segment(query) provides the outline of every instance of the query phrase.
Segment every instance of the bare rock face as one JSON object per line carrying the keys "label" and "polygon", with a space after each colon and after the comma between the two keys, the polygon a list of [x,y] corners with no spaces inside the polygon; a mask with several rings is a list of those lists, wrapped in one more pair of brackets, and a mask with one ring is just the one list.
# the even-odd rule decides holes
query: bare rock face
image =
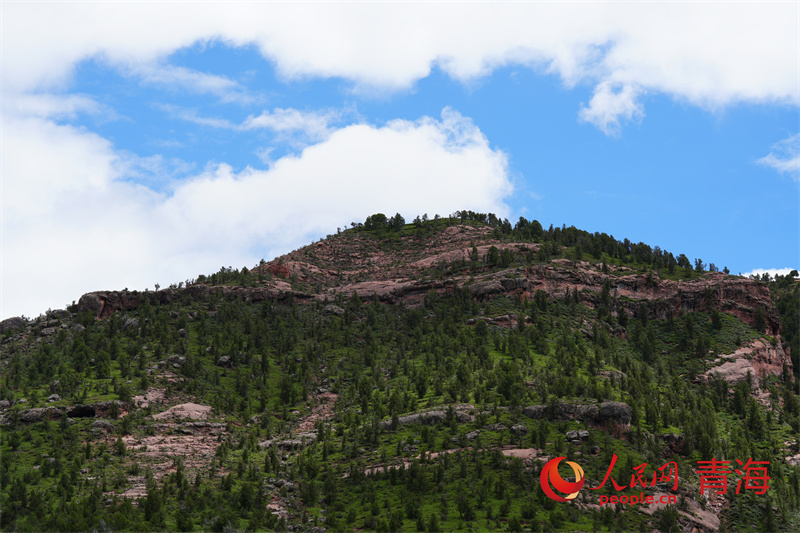
{"label": "bare rock face", "polygon": [[181,419],[188,419],[201,420],[210,417],[212,409],[212,407],[189,402],[191,403],[188,403],[176,405],[161,413],[152,416],[153,418],[158,420]]}
{"label": "bare rock face", "polygon": [[629,406],[622,402],[605,402],[600,405],[599,412],[599,420],[601,424],[610,421],[619,425],[627,427],[630,425],[631,419],[631,410]]}
{"label": "bare rock face", "polygon": [[599,410],[597,405],[591,404],[586,405],[582,404],[564,403],[559,403],[553,406],[543,405],[535,405],[527,407],[523,409],[523,415],[536,419],[567,420],[572,419],[589,422],[595,422],[599,416]]}
{"label": "bare rock face", "polygon": [[260,442],[259,445],[263,448],[268,448],[274,446],[286,450],[293,450],[298,449],[305,445],[310,445],[317,441],[317,433],[301,433],[290,439],[273,439]]}
{"label": "bare rock face", "polygon": [[636,311],[641,301],[649,302],[650,318],[665,318],[669,315],[677,316],[679,312],[706,311],[713,307],[732,315],[751,325],[755,325],[756,310],[762,307],[766,316],[766,334],[777,335],[780,329],[779,315],[770,297],[767,285],[750,279],[730,276],[720,273],[708,273],[691,280],[664,280],[654,277],[648,280],[646,275],[615,276],[598,271],[579,268],[566,268],[550,265],[539,265],[528,268],[528,292],[532,294],[541,289],[551,297],[563,297],[568,289],[572,292],[579,290],[583,303],[596,306],[606,279],[610,282],[611,295],[628,298],[619,302],[626,305],[628,312]]}
{"label": "bare rock face", "polygon": [[609,422],[624,427],[629,427],[631,420],[631,408],[623,402],[604,402],[599,406],[592,404],[559,403],[553,406],[543,405],[535,405],[524,408],[522,413],[527,417],[536,419],[565,420],[577,420],[597,425],[603,425]]}
{"label": "bare rock face", "polygon": [[[440,409],[410,414],[398,417],[397,422],[398,425],[411,425],[415,424],[436,425],[445,422],[448,418],[448,412]],[[458,423],[468,423],[473,422],[476,418],[467,411],[475,407],[469,404],[460,404],[456,406],[452,406],[455,419]],[[387,420],[380,423],[379,427],[384,430],[394,429],[392,420]]]}
{"label": "bare rock face", "polygon": [[20,317],[13,317],[0,321],[0,334],[4,333],[5,331],[21,329],[25,327],[28,322],[24,318]]}
{"label": "bare rock face", "polygon": [[790,373],[793,367],[791,357],[784,350],[779,337],[774,345],[765,339],[759,339],[737,350],[732,354],[722,355],[719,360],[724,362],[710,369],[698,378],[705,383],[712,379],[722,379],[732,384],[745,380],[749,374],[754,386],[758,386],[760,380],[770,375],[781,375],[785,366]]}
{"label": "bare rock face", "polygon": [[18,413],[18,418],[19,422],[27,424],[41,422],[45,420],[59,420],[63,415],[63,410],[56,408],[46,407],[44,408],[36,408],[23,410]]}
{"label": "bare rock face", "polygon": [[140,304],[140,296],[139,292],[117,291],[109,292],[102,291],[84,294],[79,300],[77,305],[79,313],[90,312],[97,318],[105,318],[118,311],[124,311],[137,308]]}

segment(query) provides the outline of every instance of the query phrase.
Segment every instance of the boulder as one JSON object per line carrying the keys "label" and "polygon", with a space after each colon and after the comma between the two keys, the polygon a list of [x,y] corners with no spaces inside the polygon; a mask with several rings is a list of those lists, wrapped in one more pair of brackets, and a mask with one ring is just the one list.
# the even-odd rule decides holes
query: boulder
{"label": "boulder", "polygon": [[631,410],[629,406],[622,402],[605,402],[600,405],[599,412],[600,423],[604,423],[608,421],[624,426],[629,426],[631,421]]}
{"label": "boulder", "polygon": [[114,427],[113,423],[107,420],[100,419],[93,422],[92,426],[92,430],[97,432],[114,433]]}
{"label": "boulder", "polygon": [[232,363],[232,359],[228,356],[222,356],[217,360],[216,365],[222,367],[229,368],[233,366]]}
{"label": "boulder", "polygon": [[28,322],[24,318],[20,317],[12,317],[7,319],[0,321],[0,334],[6,331],[21,329],[25,327]]}
{"label": "boulder", "polygon": [[330,304],[323,307],[323,311],[329,314],[333,314],[339,316],[340,316],[344,315],[345,311],[344,309],[338,306],[331,304]]}
{"label": "boulder", "polygon": [[23,423],[34,423],[46,420],[57,419],[61,417],[63,413],[60,409],[47,407],[45,408],[36,408],[20,411],[18,415],[18,420]]}
{"label": "boulder", "polygon": [[7,409],[11,407],[11,402],[7,400],[0,400],[0,409]]}
{"label": "boulder", "polygon": [[47,402],[56,402],[61,400],[61,397],[57,394],[52,394],[47,398]]}
{"label": "boulder", "polygon": [[[410,425],[419,423],[429,425],[435,425],[443,422],[446,418],[446,414],[444,411],[435,410],[424,412],[405,415],[398,418],[398,425]],[[393,428],[391,419],[380,423],[380,427],[385,430]]]}
{"label": "boulder", "polygon": [[175,355],[171,355],[167,360],[174,368],[178,368],[184,365],[186,361],[186,357]]}
{"label": "boulder", "polygon": [[578,438],[578,433],[575,429],[570,431],[566,432],[566,440],[571,441],[577,440]]}
{"label": "boulder", "polygon": [[470,423],[474,421],[475,417],[467,412],[463,411],[456,411],[456,420],[460,423]]}
{"label": "boulder", "polygon": [[68,319],[72,316],[70,312],[64,309],[58,309],[50,311],[50,316],[60,320],[64,320]]}
{"label": "boulder", "polygon": [[517,436],[524,436],[528,434],[529,430],[527,426],[520,424],[519,424],[512,426],[510,429],[512,433],[513,434]]}
{"label": "boulder", "polygon": [[79,313],[91,312],[94,317],[99,316],[103,308],[103,303],[96,293],[87,293],[80,297],[78,304],[78,309]]}

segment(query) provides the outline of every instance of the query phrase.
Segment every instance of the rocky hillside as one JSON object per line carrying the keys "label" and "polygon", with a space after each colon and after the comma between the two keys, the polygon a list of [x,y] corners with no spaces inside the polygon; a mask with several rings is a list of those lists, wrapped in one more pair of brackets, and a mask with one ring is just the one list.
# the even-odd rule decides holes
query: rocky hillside
{"label": "rocky hillside", "polygon": [[[363,299],[377,298],[384,303],[402,303],[410,307],[419,306],[427,293],[466,288],[471,296],[481,302],[501,294],[533,300],[537,291],[542,291],[550,298],[563,298],[569,292],[581,304],[594,308],[602,304],[604,286],[614,302],[613,316],[623,309],[633,315],[642,311],[645,303],[649,317],[663,319],[683,313],[715,309],[730,314],[755,327],[759,313],[763,313],[761,328],[768,335],[780,335],[780,319],[766,283],[718,272],[699,272],[687,279],[669,277],[647,267],[616,266],[594,261],[559,258],[537,262],[542,244],[496,238],[491,228],[461,224],[447,227],[434,235],[414,235],[379,240],[372,235],[350,232],[334,236],[253,268],[244,286],[202,283],[150,293],[122,291],[104,291],[89,293],[79,298],[78,312],[90,311],[96,318],[106,318],[115,312],[136,309],[145,297],[152,303],[166,304],[186,297],[200,301],[213,294],[230,295],[254,302],[292,297],[298,302],[327,302],[342,294],[348,297],[354,293]],[[485,259],[491,249],[511,255],[512,268],[487,267]],[[478,257],[479,266],[472,269],[470,255]]]}
{"label": "rocky hillside", "polygon": [[[419,531],[460,530],[791,530],[800,523],[800,464],[796,328],[783,335],[798,283],[788,278],[768,282],[731,276],[681,255],[571,228],[549,228],[522,219],[513,227],[491,215],[464,212],[453,218],[414,222],[374,215],[361,225],[250,269],[227,269],[155,292],[103,291],[84,294],[74,306],[30,320],[3,320],[0,365],[0,526],[6,530],[340,530]],[[538,485],[543,464],[560,455],[582,464],[590,487],[598,486],[615,453],[618,458],[613,478],[624,483],[634,466],[646,463],[646,473],[672,460],[680,471],[680,487],[653,484],[648,495],[675,494],[677,505],[603,506],[594,492],[584,489],[572,503],[556,503]],[[697,460],[713,458],[770,460],[771,488],[767,494],[701,494]]]}

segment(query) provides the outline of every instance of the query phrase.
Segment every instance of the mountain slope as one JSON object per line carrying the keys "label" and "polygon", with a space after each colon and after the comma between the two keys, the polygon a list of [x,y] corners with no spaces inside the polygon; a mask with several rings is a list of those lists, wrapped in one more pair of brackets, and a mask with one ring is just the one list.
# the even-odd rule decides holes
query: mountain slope
{"label": "mountain slope", "polygon": [[[549,228],[522,219],[515,227],[490,215],[464,212],[453,218],[411,223],[375,215],[359,226],[248,270],[227,269],[157,292],[104,291],[84,295],[74,307],[31,322],[4,321],[2,367],[2,528],[9,530],[85,530],[104,526],[114,529],[324,529],[328,530],[571,529],[710,529],[793,528],[800,503],[797,434],[800,429],[796,371],[780,333],[787,300],[772,297],[769,284],[694,267],[684,256],[570,228]],[[585,489],[571,505],[546,498],[538,483],[543,463],[560,455],[582,464],[590,487],[598,486],[615,453],[619,457],[613,478],[625,484],[634,466],[648,462],[647,473],[671,460],[679,467],[678,506],[598,506],[598,495]],[[713,458],[771,460],[771,491],[701,498],[696,460]],[[796,293],[796,280],[782,281],[781,295]],[[647,490],[648,494],[670,493],[665,482]]]}

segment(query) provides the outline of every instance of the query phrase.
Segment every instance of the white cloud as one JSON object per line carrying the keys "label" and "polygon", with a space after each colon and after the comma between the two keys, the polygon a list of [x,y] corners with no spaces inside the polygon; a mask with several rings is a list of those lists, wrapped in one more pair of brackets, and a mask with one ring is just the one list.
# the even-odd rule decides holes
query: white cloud
{"label": "white cloud", "polygon": [[255,154],[262,163],[269,166],[273,163],[272,154],[276,148],[273,147],[266,147],[256,151]]}
{"label": "white cloud", "polygon": [[[402,213],[408,218],[424,212],[445,214],[463,208],[509,216],[504,200],[512,192],[506,154],[491,147],[482,132],[468,119],[446,108],[440,120],[424,117],[416,121],[395,120],[381,127],[367,124],[350,125],[335,131],[324,141],[274,162],[268,170],[247,169],[237,173],[224,163],[175,184],[173,195],[165,195],[126,180],[132,168],[126,154],[116,153],[108,141],[85,131],[39,119],[4,119],[2,164],[5,176],[2,198],[2,317],[18,314],[36,315],[50,307],[60,307],[90,290],[152,287],[157,282],[164,285],[218,270],[221,265],[252,266],[259,260],[294,249],[351,221],[360,221],[373,212]],[[167,164],[158,158],[135,161],[138,173]]]}
{"label": "white cloud", "polygon": [[76,94],[61,95],[45,94],[25,94],[3,100],[4,113],[22,117],[32,117],[58,119],[73,119],[80,114],[86,114],[113,120],[118,116],[112,109],[97,102],[88,96]]}
{"label": "white cloud", "polygon": [[761,276],[765,273],[769,273],[773,277],[777,275],[786,276],[793,271],[800,271],[800,268],[784,268],[778,269],[772,268],[774,269],[755,269],[741,275],[748,277],[755,275]]}
{"label": "white cloud", "polygon": [[248,93],[245,88],[235,81],[228,78],[181,67],[158,63],[143,63],[131,66],[127,70],[130,75],[138,76],[144,83],[162,86],[173,90],[178,89],[200,94],[212,94],[216,96],[224,103],[250,104],[260,99]]}
{"label": "white cloud", "polygon": [[615,91],[610,82],[604,81],[597,86],[588,107],[582,106],[579,116],[582,121],[591,123],[608,135],[618,135],[621,129],[622,123],[640,119],[644,116],[643,106],[637,100],[639,90],[629,85],[625,85]]}
{"label": "white cloud", "polygon": [[169,104],[154,104],[155,107],[163,111],[172,117],[181,120],[204,126],[217,128],[235,130],[240,128],[228,119],[224,119],[213,117],[204,117],[199,115],[197,110],[184,108]]}
{"label": "white cloud", "polygon": [[227,119],[200,116],[196,110],[183,108],[167,104],[161,104],[156,106],[175,118],[204,126],[233,130],[241,132],[262,129],[267,129],[279,134],[279,138],[287,140],[295,140],[299,137],[306,141],[313,142],[324,140],[333,132],[331,125],[341,121],[344,112],[331,110],[327,111],[302,111],[292,108],[276,108],[271,111],[265,110],[258,116],[250,115],[240,124],[236,124]]}
{"label": "white cloud", "polygon": [[330,124],[339,121],[342,114],[331,111],[323,113],[317,112],[304,112],[291,108],[285,109],[277,108],[270,112],[265,110],[258,116],[249,116],[239,128],[243,130],[268,129],[278,133],[287,134],[303,133],[309,140],[316,141],[327,138],[331,134]]}
{"label": "white cloud", "polygon": [[[457,80],[469,80],[486,75],[502,65],[521,64],[556,74],[569,86],[582,82],[623,88],[615,100],[630,107],[632,99],[621,100],[627,89],[664,93],[710,109],[738,102],[797,104],[800,99],[798,84],[798,3],[725,2],[625,3],[590,2],[586,3],[505,3],[501,4],[399,3],[240,3],[233,5],[209,3],[49,3],[47,11],[32,3],[5,3],[2,32],[4,50],[3,77],[7,94],[66,82],[77,62],[95,56],[120,65],[160,65],[171,52],[194,43],[219,40],[233,46],[256,45],[285,78],[337,77],[354,81],[357,87],[376,87],[391,90],[406,89],[438,67]],[[224,92],[230,90],[230,80],[201,76],[200,86]],[[194,74],[169,69],[153,77],[194,80]],[[598,102],[586,112],[601,125],[609,123]]]}
{"label": "white cloud", "polygon": [[800,181],[800,134],[796,134],[786,139],[779,142],[772,146],[770,153],[766,156],[757,160],[758,163],[775,169],[781,173],[786,173],[792,176],[795,180]]}

